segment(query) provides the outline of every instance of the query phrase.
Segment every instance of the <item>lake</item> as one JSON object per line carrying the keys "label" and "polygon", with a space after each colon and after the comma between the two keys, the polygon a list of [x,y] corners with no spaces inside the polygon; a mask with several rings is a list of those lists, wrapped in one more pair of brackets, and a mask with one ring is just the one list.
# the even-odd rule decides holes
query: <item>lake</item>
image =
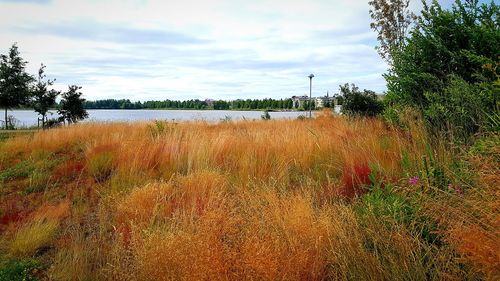
{"label": "lake", "polygon": [[[91,121],[100,122],[130,122],[137,121],[160,120],[190,121],[195,120],[205,120],[210,122],[219,121],[228,117],[234,120],[251,119],[249,120],[261,119],[262,111],[239,111],[217,110],[87,110],[89,114],[89,118],[85,122]],[[38,116],[33,110],[17,110],[13,111],[9,111],[7,115],[12,115],[16,120],[16,127],[25,127],[36,126]],[[289,118],[294,119],[301,115],[305,115],[309,113],[292,111],[290,112],[269,112],[272,119],[280,119]],[[49,119],[57,116],[54,112],[54,115],[49,115]],[[339,108],[334,109],[338,112]]]}

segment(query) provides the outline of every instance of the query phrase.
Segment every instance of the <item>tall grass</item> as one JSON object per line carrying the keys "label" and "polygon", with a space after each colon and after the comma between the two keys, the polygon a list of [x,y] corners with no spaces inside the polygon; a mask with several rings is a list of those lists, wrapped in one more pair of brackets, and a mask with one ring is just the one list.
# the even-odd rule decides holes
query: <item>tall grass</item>
{"label": "tall grass", "polygon": [[[27,233],[45,237],[33,245],[18,247],[17,256],[28,256],[51,261],[47,276],[56,280],[373,280],[434,280],[484,277],[495,278],[498,264],[492,257],[495,231],[482,227],[483,236],[494,239],[475,247],[469,238],[480,234],[472,223],[462,229],[458,223],[470,207],[459,209],[451,191],[435,185],[436,177],[444,176],[443,182],[455,184],[454,169],[448,169],[449,154],[445,149],[429,148],[429,141],[418,121],[410,122],[405,130],[390,128],[380,119],[349,119],[325,115],[312,120],[278,120],[211,123],[199,122],[174,123],[170,122],[97,124],[89,123],[39,132],[31,136],[12,139],[0,146],[2,158],[0,173],[10,172],[4,183],[6,192],[0,205],[3,221],[1,245],[20,245]],[[11,168],[24,161],[38,161],[41,154],[58,161],[44,168],[50,175],[46,188],[21,197],[16,191],[25,189],[34,170],[24,169],[16,176]],[[483,224],[493,225],[493,207],[487,207]],[[54,229],[41,228],[50,222],[57,222]],[[439,215],[451,217],[450,223],[443,223]],[[419,177],[416,184],[407,183],[411,177]],[[36,252],[41,247],[50,247],[48,252]],[[40,220],[41,212],[48,215]]]}

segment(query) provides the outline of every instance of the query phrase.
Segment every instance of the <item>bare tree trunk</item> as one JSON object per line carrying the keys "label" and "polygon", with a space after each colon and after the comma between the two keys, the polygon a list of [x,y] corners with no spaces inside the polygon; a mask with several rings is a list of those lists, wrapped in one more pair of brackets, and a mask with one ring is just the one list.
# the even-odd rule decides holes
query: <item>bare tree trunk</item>
{"label": "bare tree trunk", "polygon": [[5,128],[7,131],[8,127],[7,112],[7,108],[5,108]]}

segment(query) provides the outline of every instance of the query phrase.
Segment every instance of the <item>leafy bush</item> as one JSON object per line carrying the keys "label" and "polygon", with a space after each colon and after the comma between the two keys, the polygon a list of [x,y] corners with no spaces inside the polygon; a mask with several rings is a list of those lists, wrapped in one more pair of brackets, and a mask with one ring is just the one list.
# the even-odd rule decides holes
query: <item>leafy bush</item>
{"label": "leafy bush", "polygon": [[384,220],[390,219],[400,223],[409,224],[409,221],[414,215],[415,210],[405,198],[392,190],[392,186],[388,185],[383,188],[379,187],[373,188],[370,192],[362,196],[361,201],[361,205],[356,211],[362,216],[366,215],[368,211],[373,214],[377,219]]}
{"label": "leafy bush", "polygon": [[45,126],[47,128],[51,128],[58,127],[62,125],[62,121],[59,119],[55,118],[51,118],[46,121]]}
{"label": "leafy bush", "polygon": [[500,38],[498,18],[500,7],[493,1],[489,4],[481,4],[477,1],[456,1],[451,10],[443,9],[437,1],[433,1],[430,5],[425,4],[422,14],[407,40],[407,46],[400,52],[395,53],[391,70],[385,77],[388,84],[387,104],[393,105],[412,106],[421,110],[429,124],[429,128],[435,133],[446,132],[450,138],[461,140],[474,134],[487,125],[499,110],[499,75],[497,71],[500,64],[497,57],[500,52]]}
{"label": "leafy bush", "polygon": [[38,261],[30,259],[25,260],[11,260],[0,266],[0,281],[12,281],[16,280],[31,281],[35,281],[40,279],[35,276],[36,271],[43,269],[42,264]]}
{"label": "leafy bush", "polygon": [[430,127],[434,130],[451,133],[455,139],[463,139],[472,134],[478,132],[482,125],[488,123],[488,118],[485,112],[485,108],[491,108],[493,96],[491,92],[478,86],[471,85],[459,77],[453,76],[448,85],[442,92],[426,92],[424,97],[429,101],[429,105],[424,109],[424,115],[429,123]]}
{"label": "leafy bush", "polygon": [[366,90],[362,92],[353,83],[350,87],[349,84],[344,84],[346,85],[340,86],[340,90],[343,100],[342,113],[350,115],[373,116],[380,114],[383,110],[383,104],[379,101],[377,96],[374,91]]}

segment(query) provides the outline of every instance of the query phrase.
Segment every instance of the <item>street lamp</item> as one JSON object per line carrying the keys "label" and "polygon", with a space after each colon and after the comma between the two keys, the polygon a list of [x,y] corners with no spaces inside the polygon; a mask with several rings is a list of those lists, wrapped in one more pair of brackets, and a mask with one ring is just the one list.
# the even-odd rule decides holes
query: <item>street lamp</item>
{"label": "street lamp", "polygon": [[310,74],[308,77],[310,78],[310,93],[309,104],[310,118],[312,118],[312,105],[311,107],[312,103],[312,79],[314,76],[314,74]]}

